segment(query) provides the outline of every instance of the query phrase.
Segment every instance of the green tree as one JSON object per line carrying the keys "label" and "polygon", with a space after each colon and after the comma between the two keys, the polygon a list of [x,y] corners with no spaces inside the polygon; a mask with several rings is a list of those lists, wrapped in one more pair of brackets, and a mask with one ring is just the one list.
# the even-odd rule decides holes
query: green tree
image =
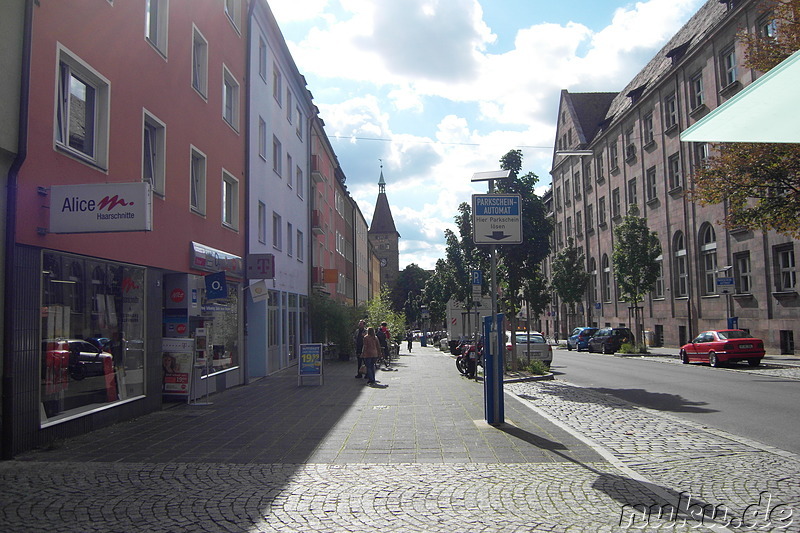
{"label": "green tree", "polygon": [[565,304],[569,305],[569,314],[567,326],[569,331],[575,326],[576,304],[582,300],[588,286],[590,275],[586,270],[585,257],[575,246],[572,238],[568,238],[566,247],[559,252],[553,260],[551,281],[553,288]]}
{"label": "green tree", "polygon": [[661,268],[657,260],[663,251],[656,232],[650,231],[645,218],[638,216],[638,207],[634,204],[630,208],[628,213],[614,231],[615,241],[612,256],[614,275],[619,287],[621,300],[630,303],[634,310],[635,332],[637,343],[641,340],[640,322],[638,318],[639,303],[643,302],[647,293],[653,290]]}
{"label": "green tree", "polygon": [[312,328],[312,338],[315,343],[336,343],[341,353],[350,353],[354,352],[352,333],[355,328],[361,312],[356,308],[344,305],[333,300],[330,296],[315,291],[311,294],[309,302],[309,317]]}
{"label": "green tree", "polygon": [[448,270],[448,263],[443,259],[438,259],[433,273],[426,282],[421,302],[428,307],[430,314],[430,324],[437,329],[443,328],[446,318],[446,314],[447,304],[452,293],[452,287],[453,283],[452,278]]}
{"label": "green tree", "polygon": [[[795,238],[800,238],[800,144],[728,143],[713,145],[715,153],[694,175],[694,183],[688,197],[702,206],[727,201],[728,210],[723,224],[728,228],[744,228],[752,230],[771,230]],[[745,48],[745,66],[763,72],[768,71],[800,48],[800,0],[768,0],[761,3],[764,19],[772,22],[760,26],[759,31],[752,33],[742,30],[737,37]]]}
{"label": "green tree", "polygon": [[393,341],[397,340],[399,336],[407,329],[405,317],[402,313],[394,310],[389,296],[390,292],[384,284],[380,294],[367,302],[366,309],[366,317],[367,327],[373,327],[377,329],[382,322],[386,322]]}
{"label": "green tree", "polygon": [[409,309],[405,306],[410,297],[413,300],[419,297],[427,279],[431,276],[431,273],[423,269],[416,264],[412,263],[400,271],[391,293],[391,299],[394,310],[405,310],[407,320],[411,323],[418,321],[419,316],[413,315],[409,315]]}

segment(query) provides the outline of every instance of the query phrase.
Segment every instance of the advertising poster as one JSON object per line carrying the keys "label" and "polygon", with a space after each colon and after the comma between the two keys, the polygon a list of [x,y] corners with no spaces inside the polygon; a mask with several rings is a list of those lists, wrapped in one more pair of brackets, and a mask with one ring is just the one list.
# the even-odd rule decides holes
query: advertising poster
{"label": "advertising poster", "polygon": [[319,378],[319,383],[322,384],[322,344],[300,344],[300,358],[298,367],[299,377],[299,384],[302,385],[304,377],[315,377]]}
{"label": "advertising poster", "polygon": [[194,339],[188,338],[163,338],[162,343],[162,365],[163,381],[162,392],[164,399],[179,400],[187,400],[190,394],[194,357]]}

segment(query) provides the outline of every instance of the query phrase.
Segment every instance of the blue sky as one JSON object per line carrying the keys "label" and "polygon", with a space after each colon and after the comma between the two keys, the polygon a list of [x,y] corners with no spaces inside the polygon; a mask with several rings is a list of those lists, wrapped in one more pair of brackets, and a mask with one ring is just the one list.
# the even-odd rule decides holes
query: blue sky
{"label": "blue sky", "polygon": [[620,91],[643,66],[706,0],[648,0],[637,2],[605,0],[268,0],[301,73],[305,76],[347,180],[347,187],[369,222],[373,212],[381,166],[387,183],[387,195],[400,236],[400,268],[412,263],[431,269],[444,254],[444,228],[452,227],[459,202],[469,202],[472,194],[486,192],[485,183],[474,185],[469,180],[474,172],[499,169],[498,159],[512,148],[523,150],[523,171],[538,174],[542,193],[547,188],[560,92]]}

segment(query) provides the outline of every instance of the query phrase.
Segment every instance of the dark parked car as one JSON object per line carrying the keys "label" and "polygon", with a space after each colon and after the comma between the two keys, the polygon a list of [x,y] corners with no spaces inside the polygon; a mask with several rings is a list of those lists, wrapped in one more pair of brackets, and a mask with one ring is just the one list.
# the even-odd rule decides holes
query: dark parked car
{"label": "dark parked car", "polygon": [[576,349],[577,351],[588,350],[588,341],[598,330],[598,328],[590,327],[576,327],[572,332],[571,336],[568,337],[567,342],[567,349],[569,350]]}
{"label": "dark parked car", "polygon": [[764,356],[765,352],[763,341],[742,330],[713,330],[700,333],[693,341],[681,347],[680,356],[683,363],[698,362],[708,363],[714,367],[718,367],[727,362],[747,361],[750,366],[758,366]]}
{"label": "dark parked car", "polygon": [[68,366],[69,376],[76,380],[81,380],[87,377],[96,376],[103,376],[113,372],[113,358],[112,354],[102,351],[92,344],[84,340],[74,339],[58,339],[54,340],[43,341],[42,348],[46,355],[46,364],[52,364],[63,359],[68,359]]}
{"label": "dark parked car", "polygon": [[623,343],[634,343],[634,336],[630,329],[621,327],[617,328],[606,327],[598,330],[588,341],[588,352],[598,352],[608,354],[612,354],[618,351]]}

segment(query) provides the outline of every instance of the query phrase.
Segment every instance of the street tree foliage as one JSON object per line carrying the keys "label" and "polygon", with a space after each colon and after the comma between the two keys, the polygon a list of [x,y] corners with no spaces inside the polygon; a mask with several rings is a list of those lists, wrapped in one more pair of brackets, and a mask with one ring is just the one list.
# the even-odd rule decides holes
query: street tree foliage
{"label": "street tree foliage", "polygon": [[386,322],[388,328],[393,340],[397,339],[407,328],[406,322],[404,314],[393,309],[388,286],[382,286],[380,294],[368,301],[365,309],[366,313],[365,319],[367,327],[378,328],[382,322]]}
{"label": "street tree foliage", "polygon": [[448,263],[443,259],[439,259],[436,264],[433,273],[428,279],[425,284],[425,289],[422,301],[428,307],[430,314],[430,321],[432,328],[437,329],[445,326],[447,303],[453,291],[454,281],[448,269]]}
{"label": "street tree foliage", "polygon": [[411,323],[418,321],[418,312],[412,312],[411,316],[406,305],[409,300],[414,301],[419,298],[427,280],[431,274],[414,263],[411,263],[399,272],[398,276],[391,293],[391,299],[394,310],[405,310],[407,320]]}
{"label": "street tree foliage", "polygon": [[576,304],[582,300],[588,286],[590,275],[586,269],[586,259],[584,254],[575,247],[573,240],[570,236],[567,240],[567,246],[557,253],[552,263],[552,274],[551,281],[553,288],[563,302],[569,306],[569,320],[573,321],[568,324],[569,329],[575,326]]}
{"label": "street tree foliage", "polygon": [[[620,300],[630,303],[638,313],[638,304],[642,302],[647,294],[654,289],[660,270],[658,258],[662,253],[661,245],[656,232],[649,231],[646,218],[638,216],[639,212],[637,206],[633,204],[621,223],[614,230],[615,241],[612,256],[614,275],[620,291]],[[637,315],[635,335],[638,341],[641,337],[639,329],[639,321]]]}
{"label": "street tree foliage", "polygon": [[479,247],[475,245],[472,233],[472,219],[471,206],[463,201],[458,208],[459,214],[454,218],[458,231],[458,235],[449,229],[445,229],[446,249],[446,256],[452,283],[452,297],[457,301],[472,304],[471,272],[475,269],[487,271],[489,267],[489,249],[483,246]]}
{"label": "street tree foliage", "polygon": [[352,332],[355,328],[362,312],[356,308],[342,304],[333,300],[329,295],[315,291],[310,295],[309,308],[309,316],[312,327],[312,341],[318,343],[333,343],[337,345],[342,353],[350,353],[354,350]]}
{"label": "street tree foliage", "polygon": [[[729,210],[723,223],[727,228],[743,228],[751,230],[773,230],[794,238],[800,238],[800,143],[726,143],[712,145],[717,155],[710,157],[694,176],[694,185],[688,197],[701,205],[715,204],[727,200]],[[745,65],[762,72],[768,71],[800,48],[800,0],[765,0],[761,6],[765,19],[774,22],[760,26],[758,33],[740,32],[738,37],[745,47]]]}
{"label": "street tree foliage", "polygon": [[539,180],[538,176],[532,171],[522,175],[523,155],[520,150],[510,150],[499,160],[501,169],[511,171],[509,179],[498,180],[496,187],[497,193],[508,194],[519,194],[521,198],[521,209],[522,243],[517,245],[500,245],[497,252],[499,286],[503,289],[500,304],[512,331],[517,329],[516,318],[524,303],[525,292],[533,300],[541,300],[542,294],[532,292],[542,290],[546,292],[546,288],[539,279],[534,284],[540,263],[550,254],[550,236],[552,232],[552,222],[547,216],[545,205],[535,192],[535,187]]}

